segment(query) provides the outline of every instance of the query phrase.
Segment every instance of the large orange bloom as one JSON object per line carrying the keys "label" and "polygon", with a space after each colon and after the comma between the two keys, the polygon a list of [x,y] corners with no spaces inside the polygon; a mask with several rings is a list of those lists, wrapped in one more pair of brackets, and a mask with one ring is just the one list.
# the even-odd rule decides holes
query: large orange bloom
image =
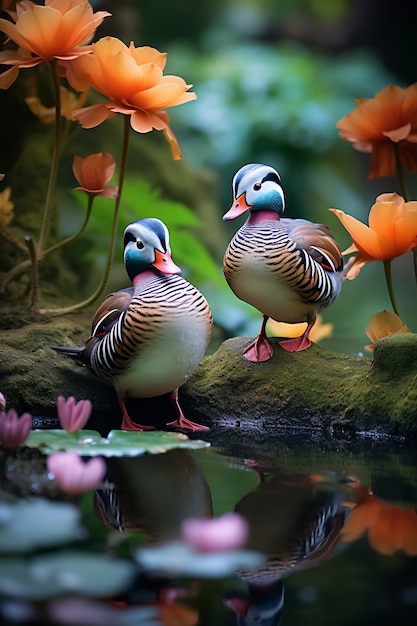
{"label": "large orange bloom", "polygon": [[403,198],[395,193],[384,193],[376,198],[376,202],[371,208],[369,215],[369,227],[355,218],[337,209],[330,209],[338,218],[351,235],[353,243],[343,254],[358,252],[353,264],[347,274],[347,278],[352,279],[356,277],[361,269],[365,264],[375,260],[388,261],[405,253],[417,245],[417,201],[405,202]]}
{"label": "large orange bloom", "polygon": [[372,99],[363,98],[355,100],[357,107],[353,111],[337,122],[336,127],[340,129],[340,136],[352,142],[357,150],[372,153],[369,179],[374,179],[394,174],[396,166],[395,160],[394,145],[398,148],[399,155],[408,170],[412,172],[417,172],[417,82],[405,89],[391,85],[382,90]]}
{"label": "large orange bloom", "polygon": [[106,119],[118,113],[129,115],[132,128],[139,133],[147,133],[153,129],[162,130],[171,146],[173,157],[177,159],[181,157],[178,143],[169,126],[169,117],[163,109],[182,104],[196,98],[195,94],[187,91],[192,85],[187,85],[183,79],[177,76],[163,75],[167,54],[150,47],[135,47],[133,43],[128,47],[117,38],[106,37],[91,45],[92,53],[78,58],[66,65],[67,79],[76,90],[82,91],[91,86],[110,100],[75,111],[73,117],[79,121],[84,128],[91,128],[97,126]]}
{"label": "large orange bloom", "polygon": [[19,46],[18,51],[4,51],[0,53],[0,64],[13,66],[0,76],[0,88],[7,89],[17,77],[20,68],[28,68],[53,59],[66,60],[71,60],[90,51],[85,46],[91,41],[96,29],[102,22],[105,16],[112,15],[104,10],[94,14],[91,6],[87,0],[45,0],[45,6],[39,6],[28,0],[24,0],[16,5],[16,12],[11,14],[16,23],[0,18],[0,30]]}
{"label": "large orange bloom", "polygon": [[391,555],[400,550],[411,556],[417,555],[417,511],[386,503],[372,495],[372,491],[368,487],[362,486],[356,489],[357,503],[341,532],[341,539],[345,542],[354,542],[367,532],[369,543],[373,549],[384,555]]}

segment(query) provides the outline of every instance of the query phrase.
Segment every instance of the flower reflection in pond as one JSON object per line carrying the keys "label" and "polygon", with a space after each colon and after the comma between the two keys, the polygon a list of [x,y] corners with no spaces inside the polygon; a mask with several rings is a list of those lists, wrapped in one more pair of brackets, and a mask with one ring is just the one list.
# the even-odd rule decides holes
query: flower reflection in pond
{"label": "flower reflection in pond", "polygon": [[402,551],[411,556],[417,556],[417,513],[414,509],[402,507],[387,503],[374,496],[370,487],[358,485],[355,490],[357,501],[348,521],[341,532],[342,541],[347,542],[355,541],[367,533],[369,543],[374,550],[385,555],[392,555],[397,551]]}
{"label": "flower reflection in pond", "polygon": [[47,459],[47,467],[49,472],[54,475],[54,480],[61,489],[66,492],[75,495],[97,487],[104,477],[106,470],[106,465],[104,460],[100,457],[95,457],[84,463],[80,456],[74,451],[68,451],[66,452],[56,452],[50,455]]}

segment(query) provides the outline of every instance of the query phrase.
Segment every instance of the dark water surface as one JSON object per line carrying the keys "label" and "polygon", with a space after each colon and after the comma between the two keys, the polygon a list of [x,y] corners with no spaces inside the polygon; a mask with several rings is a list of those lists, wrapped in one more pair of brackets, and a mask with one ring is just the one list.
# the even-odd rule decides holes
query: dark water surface
{"label": "dark water surface", "polygon": [[[250,531],[248,549],[262,552],[265,562],[255,568],[240,569],[221,579],[191,579],[183,575],[171,576],[166,572],[141,572],[125,591],[112,599],[99,599],[100,606],[111,607],[113,613],[101,617],[93,612],[58,604],[66,598],[52,599],[60,610],[51,611],[48,604],[7,595],[3,584],[0,602],[4,623],[122,624],[184,626],[195,624],[218,626],[245,624],[297,626],[304,624],[326,626],[392,625],[393,621],[404,626],[415,625],[417,616],[417,472],[415,443],[364,435],[340,441],[311,431],[281,432],[266,435],[257,431],[223,427],[197,436],[211,442],[211,448],[196,451],[174,450],[161,455],[107,459],[108,481],[103,488],[83,496],[80,501],[88,533],[84,544],[99,552],[103,550],[103,536],[109,533],[104,550],[109,554],[123,553],[129,559],[135,548],[131,542],[121,547],[120,537],[137,536],[151,545],[179,539],[181,522],[186,518],[218,516],[236,510],[248,520]],[[44,471],[44,460],[40,455],[35,459],[3,459],[3,494],[33,495],[57,497],[49,487]],[[164,607],[158,618],[139,613],[135,616],[127,611],[144,606]],[[174,603],[165,599],[173,589],[177,597]],[[24,465],[32,462],[30,471]],[[27,609],[19,612],[19,604]]]}

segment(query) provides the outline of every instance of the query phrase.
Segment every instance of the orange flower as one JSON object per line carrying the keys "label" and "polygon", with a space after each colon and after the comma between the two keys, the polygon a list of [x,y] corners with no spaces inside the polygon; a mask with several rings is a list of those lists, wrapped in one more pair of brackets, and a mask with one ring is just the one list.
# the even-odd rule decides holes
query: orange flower
{"label": "orange flower", "polygon": [[4,51],[0,53],[0,64],[13,66],[0,76],[0,88],[7,89],[17,77],[20,68],[26,68],[35,66],[45,61],[56,59],[66,61],[74,59],[89,52],[86,46],[91,40],[97,27],[102,23],[104,17],[112,15],[106,11],[101,11],[94,14],[92,8],[87,0],[45,0],[45,6],[39,6],[27,0],[16,4],[16,12],[11,14],[16,23],[0,18],[0,30],[19,46],[19,51]]}
{"label": "orange flower", "polygon": [[330,209],[338,218],[351,235],[353,243],[343,254],[358,252],[353,264],[347,274],[347,278],[352,279],[356,277],[361,269],[365,264],[375,260],[388,261],[405,253],[417,245],[417,201],[405,202],[403,198],[395,193],[386,193],[376,197],[376,202],[371,208],[369,215],[369,227],[353,217],[337,209]]}
{"label": "orange flower", "polygon": [[186,84],[182,77],[163,75],[167,55],[149,47],[135,47],[132,42],[129,47],[116,38],[106,37],[91,45],[92,54],[79,57],[66,66],[67,78],[75,89],[82,91],[91,86],[110,100],[75,111],[73,117],[79,121],[84,128],[92,128],[118,113],[129,115],[132,128],[138,133],[147,133],[153,129],[162,130],[171,147],[174,159],[180,159],[181,155],[178,143],[169,126],[169,117],[163,109],[182,104],[196,98],[196,94],[186,91],[192,86]]}
{"label": "orange flower", "polygon": [[406,325],[402,321],[400,317],[394,313],[384,310],[373,315],[370,319],[366,330],[366,334],[373,343],[364,347],[369,351],[374,351],[374,344],[379,340],[390,335],[397,334],[409,333],[410,331]]}
{"label": "orange flower", "polygon": [[[73,92],[60,85],[61,103],[61,115],[70,121],[74,121],[72,115],[74,110],[78,108],[85,103],[88,93],[86,92],[77,97]],[[40,119],[44,124],[55,122],[55,106],[51,107],[45,107],[37,96],[28,96],[24,99],[32,113]]]}
{"label": "orange flower", "polygon": [[[296,338],[302,335],[306,329],[307,322],[291,324],[283,322],[278,322],[269,318],[267,325],[268,336],[269,335],[280,337]],[[312,341],[316,343],[325,338],[331,337],[333,330],[333,325],[329,323],[323,323],[323,317],[319,314],[309,336]]]}
{"label": "orange flower", "polygon": [[357,150],[372,153],[369,179],[373,179],[394,174],[396,168],[394,147],[397,147],[400,157],[409,171],[417,172],[417,82],[406,88],[390,85],[378,93],[371,99],[364,98],[356,100],[357,108],[337,122],[336,127],[340,129],[340,136],[352,142]]}
{"label": "orange flower", "polygon": [[118,193],[118,186],[112,185],[105,187],[105,184],[111,180],[115,170],[115,162],[113,156],[109,153],[105,152],[101,152],[84,158],[78,156],[74,156],[72,169],[75,177],[81,186],[75,188],[84,191],[91,196],[100,196],[110,198],[116,198]]}
{"label": "orange flower", "polygon": [[417,511],[386,503],[372,495],[372,491],[367,487],[356,488],[358,504],[353,510],[347,522],[341,532],[341,539],[345,542],[354,542],[367,532],[369,543],[373,549],[385,555],[391,555],[400,550],[411,556],[417,555]]}
{"label": "orange flower", "polygon": [[14,206],[13,202],[10,201],[11,189],[10,187],[6,187],[0,194],[0,225],[4,226],[8,226],[12,220],[14,216],[13,210]]}

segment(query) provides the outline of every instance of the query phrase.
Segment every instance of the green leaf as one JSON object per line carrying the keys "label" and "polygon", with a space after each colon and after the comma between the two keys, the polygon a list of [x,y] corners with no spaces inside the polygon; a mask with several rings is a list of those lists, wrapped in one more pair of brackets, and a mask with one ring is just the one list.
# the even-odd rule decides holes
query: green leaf
{"label": "green leaf", "polygon": [[97,431],[89,430],[81,430],[75,433],[69,433],[64,430],[57,429],[49,430],[32,430],[23,445],[39,449],[45,454],[50,454],[56,451],[76,450],[81,456],[130,457],[139,456],[146,453],[155,454],[160,454],[175,448],[198,449],[209,447],[210,443],[200,440],[192,440],[182,433],[159,431],[145,431],[137,432],[113,430],[104,438]]}
{"label": "green leaf", "polygon": [[128,561],[116,560],[108,556],[74,551],[63,551],[34,558],[28,561],[16,558],[6,558],[0,559],[0,592],[10,597],[38,600],[44,600],[70,593],[96,597],[108,597],[126,590],[133,580],[136,572],[135,566]]}
{"label": "green leaf", "polygon": [[244,568],[256,568],[262,565],[265,560],[264,556],[257,552],[245,550],[201,553],[194,550],[186,544],[181,542],[171,542],[156,546],[140,548],[135,552],[135,558],[140,566],[149,571],[156,571],[175,576],[188,576],[206,579],[227,577],[234,574],[237,569]]}
{"label": "green leaf", "polygon": [[50,547],[73,541],[79,537],[79,512],[73,505],[59,502],[54,502],[43,499],[28,499],[10,503],[0,503],[0,553],[23,553],[39,548]]}

